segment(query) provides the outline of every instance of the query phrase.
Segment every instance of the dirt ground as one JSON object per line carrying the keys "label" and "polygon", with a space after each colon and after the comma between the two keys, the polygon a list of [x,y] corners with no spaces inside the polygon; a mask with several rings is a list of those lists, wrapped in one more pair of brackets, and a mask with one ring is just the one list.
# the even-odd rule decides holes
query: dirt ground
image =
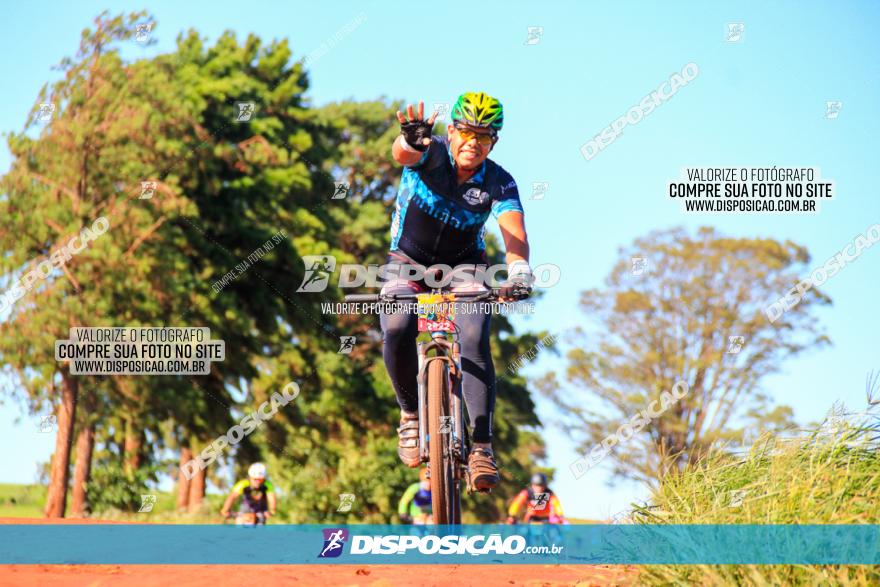
{"label": "dirt ground", "polygon": [[[476,586],[480,587],[517,586],[540,587],[634,585],[638,584],[638,575],[634,568],[602,565],[591,566],[559,565],[299,565],[0,565],[0,585],[84,587],[134,586],[215,587],[226,585],[245,585],[257,583],[264,585],[351,586],[393,587],[402,586]],[[44,519],[0,518],[0,523],[50,523]],[[102,523],[94,520],[61,520],[60,523]]]}

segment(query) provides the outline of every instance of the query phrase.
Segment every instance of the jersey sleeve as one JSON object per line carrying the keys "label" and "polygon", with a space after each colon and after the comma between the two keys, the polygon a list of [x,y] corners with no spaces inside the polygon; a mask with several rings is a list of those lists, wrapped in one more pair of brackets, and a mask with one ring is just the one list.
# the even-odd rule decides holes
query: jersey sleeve
{"label": "jersey sleeve", "polygon": [[442,164],[444,157],[448,157],[448,142],[446,137],[434,135],[431,139],[431,143],[426,151],[422,155],[420,160],[416,163],[407,167],[413,169],[426,170],[433,169]]}
{"label": "jersey sleeve", "polygon": [[564,518],[564,513],[562,508],[561,503],[554,492],[551,496],[551,513]]}
{"label": "jersey sleeve", "polygon": [[415,483],[410,485],[402,496],[398,506],[398,514],[402,515],[406,514],[408,510],[409,504],[413,499],[419,488],[419,483]]}
{"label": "jersey sleeve", "polygon": [[500,177],[499,186],[493,195],[492,206],[492,214],[497,219],[506,212],[512,211],[525,213],[520,201],[517,185],[515,181],[505,170]]}
{"label": "jersey sleeve", "polygon": [[263,484],[266,492],[273,492],[275,491],[274,486],[271,482],[265,480]]}
{"label": "jersey sleeve", "polygon": [[508,515],[512,517],[515,517],[526,502],[528,498],[528,492],[524,490],[520,492],[509,506]]}
{"label": "jersey sleeve", "polygon": [[242,494],[247,486],[249,485],[249,480],[242,480],[233,485],[232,492],[236,494]]}

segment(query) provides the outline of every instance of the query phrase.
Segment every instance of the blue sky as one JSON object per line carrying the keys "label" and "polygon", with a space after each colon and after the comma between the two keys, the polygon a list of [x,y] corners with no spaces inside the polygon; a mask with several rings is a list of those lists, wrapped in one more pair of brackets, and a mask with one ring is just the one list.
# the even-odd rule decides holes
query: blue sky
{"label": "blue sky", "polygon": [[[312,63],[310,94],[315,105],[343,99],[397,98],[451,103],[461,91],[481,90],[501,98],[506,112],[503,138],[491,156],[515,176],[523,195],[534,263],[557,263],[562,269],[562,282],[541,300],[535,317],[521,319],[525,325],[560,333],[585,319],[576,306],[580,290],[600,285],[617,258],[617,248],[659,227],[710,225],[729,235],[789,239],[809,247],[816,267],[880,218],[876,181],[878,118],[874,109],[880,101],[878,6],[872,2],[829,3],[623,3],[523,2],[415,4],[400,2],[275,3],[193,2],[151,2],[112,2],[115,11],[148,8],[158,21],[156,47],[132,47],[131,57],[169,51],[178,32],[192,27],[213,41],[226,28],[265,39],[288,37],[297,58],[316,51],[349,22],[364,20]],[[820,419],[836,399],[861,408],[867,371],[879,368],[876,302],[880,271],[880,246],[869,250],[823,286],[835,303],[819,313],[834,345],[787,363],[782,373],[766,380],[766,389],[777,402],[792,405],[800,422]],[[836,184],[837,195],[815,215],[685,215],[663,192],[684,166],[817,167]],[[6,5],[0,41],[4,62],[4,107],[0,112],[0,131],[20,129],[41,85],[55,75],[49,67],[76,50],[80,32],[108,3],[87,0],[74,3],[31,2]],[[576,482],[566,468],[576,457],[569,440],[549,426],[549,464],[559,469],[554,486],[569,514],[602,519],[647,493],[631,483],[607,487],[607,471],[601,466]],[[39,419],[23,413],[20,405],[6,401],[0,413],[0,482],[32,482],[36,463],[50,456],[55,436],[38,432]],[[578,148],[691,61],[700,66],[698,77],[588,163]],[[543,352],[525,371],[531,375],[562,368],[562,362]],[[728,22],[746,25],[742,42],[725,42]],[[544,200],[529,200],[532,182],[550,182]],[[829,99],[844,103],[838,119],[824,118]],[[544,27],[538,44],[526,44],[528,27]],[[554,409],[539,399],[541,415],[551,422]],[[0,171],[9,167],[5,143],[0,152]]]}

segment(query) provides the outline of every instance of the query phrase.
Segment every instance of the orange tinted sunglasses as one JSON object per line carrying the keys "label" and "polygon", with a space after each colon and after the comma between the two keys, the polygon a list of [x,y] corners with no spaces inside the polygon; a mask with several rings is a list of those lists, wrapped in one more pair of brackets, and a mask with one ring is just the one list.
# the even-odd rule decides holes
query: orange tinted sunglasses
{"label": "orange tinted sunglasses", "polygon": [[496,141],[496,135],[492,134],[479,134],[463,126],[455,125],[456,132],[460,134],[462,138],[465,142],[475,139],[482,146],[490,146]]}

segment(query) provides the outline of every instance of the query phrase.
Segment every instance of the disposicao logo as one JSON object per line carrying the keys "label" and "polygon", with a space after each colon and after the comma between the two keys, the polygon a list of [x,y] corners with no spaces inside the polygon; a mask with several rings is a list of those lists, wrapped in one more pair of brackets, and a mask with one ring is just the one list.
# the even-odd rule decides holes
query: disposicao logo
{"label": "disposicao logo", "polygon": [[296,292],[322,292],[327,288],[330,277],[335,270],[336,260],[334,256],[328,255],[307,255],[302,258],[306,269],[302,283]]}
{"label": "disposicao logo", "polygon": [[332,558],[339,557],[343,551],[343,547],[349,536],[348,530],[340,528],[322,529],[324,539],[322,549],[318,556],[321,558]]}
{"label": "disposicao logo", "polygon": [[353,535],[349,554],[355,555],[370,554],[376,555],[405,554],[413,550],[423,555],[458,555],[467,554],[475,556],[491,554],[510,555],[529,553],[529,549],[523,536],[515,535],[502,538],[500,534],[467,536],[451,535],[442,536],[430,535],[422,536],[404,535],[387,535],[379,536]]}
{"label": "disposicao logo", "polygon": [[488,555],[556,555],[563,551],[565,545],[528,545],[524,536],[514,534],[504,537],[500,534],[478,535],[469,536],[461,535],[369,535],[349,534],[349,530],[342,528],[322,529],[324,539],[319,558],[335,558],[341,555],[347,542],[350,542],[348,555],[404,555],[408,554],[431,555],[469,555],[473,556]]}

